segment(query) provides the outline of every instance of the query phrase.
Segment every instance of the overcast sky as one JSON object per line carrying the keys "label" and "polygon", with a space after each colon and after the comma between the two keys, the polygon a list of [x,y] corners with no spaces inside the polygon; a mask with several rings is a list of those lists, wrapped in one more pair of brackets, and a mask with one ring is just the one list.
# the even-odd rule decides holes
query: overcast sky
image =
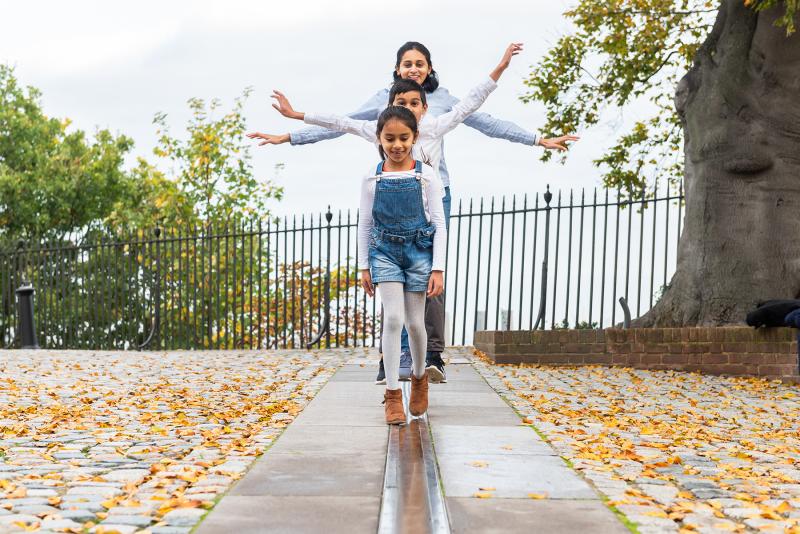
{"label": "overcast sky", "polygon": [[[411,39],[427,45],[443,86],[459,97],[493,69],[509,41],[525,42],[525,52],[516,58],[482,110],[535,131],[542,122],[543,108],[537,104],[522,104],[517,97],[526,91],[522,81],[551,44],[570,29],[561,14],[575,1],[559,0],[428,1],[416,0],[392,4],[367,0],[267,2],[232,0],[107,2],[80,1],[5,2],[0,20],[0,62],[14,66],[21,82],[43,90],[43,104],[47,115],[72,118],[74,127],[92,131],[99,127],[126,134],[137,142],[133,153],[154,162],[155,129],[152,122],[155,112],[167,112],[173,133],[180,133],[188,117],[187,98],[221,98],[226,110],[246,86],[255,89],[245,109],[249,129],[280,134],[302,125],[272,111],[268,97],[274,87],[284,91],[299,111],[350,112],[391,81],[397,47]],[[455,198],[542,192],[548,182],[554,188],[599,186],[599,173],[590,163],[609,145],[618,116],[603,127],[582,134],[566,165],[539,162],[540,149],[489,138],[463,125],[447,136],[445,153]],[[312,145],[253,147],[256,177],[273,179],[275,163],[286,164],[277,181],[285,187],[286,199],[273,210],[284,214],[356,207],[360,175],[379,158],[374,148],[361,139],[345,137]]]}

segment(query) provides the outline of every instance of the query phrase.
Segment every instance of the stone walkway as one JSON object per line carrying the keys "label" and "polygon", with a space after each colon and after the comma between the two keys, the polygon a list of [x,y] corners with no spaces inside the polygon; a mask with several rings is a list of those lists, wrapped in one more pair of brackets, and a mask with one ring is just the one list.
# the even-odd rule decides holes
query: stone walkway
{"label": "stone walkway", "polygon": [[800,532],[800,388],[756,379],[718,377],[676,372],[593,367],[574,368],[498,366],[476,357],[473,365],[546,439],[609,499],[609,503],[638,525],[640,534],[676,532]]}
{"label": "stone walkway", "polygon": [[[449,350],[448,383],[431,385],[428,417],[452,532],[522,534],[536,532],[624,534],[627,529],[602,502],[600,495],[574,471],[503,401],[463,357],[464,351]],[[380,403],[385,387],[372,384],[376,372],[375,359],[365,362],[354,359],[344,365],[285,433],[205,518],[196,534],[257,533],[267,532],[373,534],[378,528],[388,433]]]}
{"label": "stone walkway", "polygon": [[287,426],[346,359],[365,351],[341,351],[223,352],[172,352],[0,351],[0,532],[28,530],[115,532],[125,534],[145,529],[153,534],[187,534],[213,504]]}

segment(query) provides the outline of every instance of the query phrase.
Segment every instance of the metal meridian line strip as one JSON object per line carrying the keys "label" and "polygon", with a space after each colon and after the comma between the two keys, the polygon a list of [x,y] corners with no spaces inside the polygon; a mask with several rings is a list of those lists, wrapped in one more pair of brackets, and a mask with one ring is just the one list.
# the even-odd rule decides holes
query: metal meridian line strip
{"label": "metal meridian line strip", "polygon": [[[432,442],[427,415],[417,418],[409,418],[406,425],[389,427],[389,433],[383,490],[378,529],[378,534],[392,534],[402,532],[425,532],[433,534],[450,534],[449,523],[445,504],[440,487],[437,464]],[[408,414],[409,382],[402,382],[406,414]]]}
{"label": "metal meridian line strip", "polygon": [[449,521],[445,503],[442,495],[437,464],[430,431],[427,418],[427,414],[423,418],[418,420],[423,462],[425,466],[427,493],[429,508],[431,532],[434,534],[450,534]]}

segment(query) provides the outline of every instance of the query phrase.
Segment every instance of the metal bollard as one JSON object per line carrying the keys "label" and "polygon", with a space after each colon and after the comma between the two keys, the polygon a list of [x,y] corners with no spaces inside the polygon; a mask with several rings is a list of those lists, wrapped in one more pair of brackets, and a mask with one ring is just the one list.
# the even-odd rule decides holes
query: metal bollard
{"label": "metal bollard", "polygon": [[306,349],[310,350],[314,345],[321,342],[323,336],[326,336],[326,349],[330,349],[330,289],[331,267],[331,223],[333,215],[329,205],[326,213],[327,229],[327,250],[326,271],[324,287],[324,313],[318,334],[315,339],[306,344]]}
{"label": "metal bollard", "polygon": [[33,297],[35,291],[32,285],[28,282],[23,281],[23,284],[16,290],[18,311],[19,327],[19,331],[22,342],[22,349],[40,349],[37,341],[35,327]]}
{"label": "metal bollard", "polygon": [[545,241],[544,258],[542,264],[542,268],[541,289],[539,313],[533,329],[538,330],[541,324],[541,330],[545,330],[545,321],[547,297],[548,260],[549,250],[550,218],[552,194],[549,190],[549,184],[547,184],[547,189],[544,195],[544,199],[546,203],[545,212]]}

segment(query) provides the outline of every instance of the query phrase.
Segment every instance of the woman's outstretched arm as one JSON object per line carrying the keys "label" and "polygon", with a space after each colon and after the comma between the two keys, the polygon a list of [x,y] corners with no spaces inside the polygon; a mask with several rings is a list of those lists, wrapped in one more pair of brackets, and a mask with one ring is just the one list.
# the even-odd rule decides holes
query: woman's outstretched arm
{"label": "woman's outstretched arm", "polygon": [[[477,130],[490,137],[504,139],[517,143],[533,146],[541,146],[546,149],[567,150],[566,142],[571,142],[579,140],[578,136],[566,135],[551,139],[542,137],[519,126],[513,122],[504,120],[498,119],[485,112],[475,112],[464,120],[464,124]],[[446,92],[449,105],[453,106],[457,104],[459,100]]]}

